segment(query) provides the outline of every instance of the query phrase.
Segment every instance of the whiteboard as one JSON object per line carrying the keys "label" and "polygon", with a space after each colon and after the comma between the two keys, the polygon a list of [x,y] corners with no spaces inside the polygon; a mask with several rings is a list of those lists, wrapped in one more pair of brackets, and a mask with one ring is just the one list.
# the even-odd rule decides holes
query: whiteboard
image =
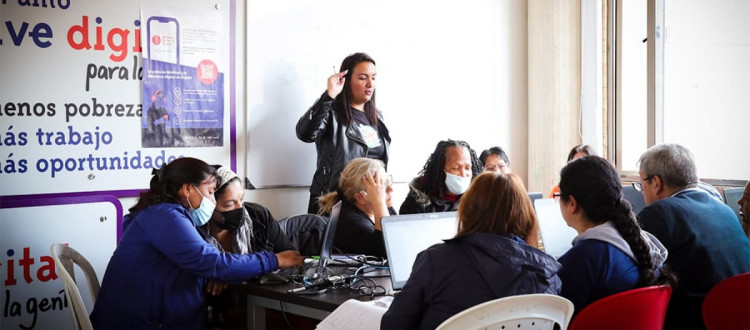
{"label": "whiteboard", "polygon": [[477,152],[494,145],[508,145],[510,133],[510,108],[508,94],[512,92],[515,66],[522,66],[522,95],[525,99],[525,59],[513,59],[507,47],[514,32],[508,26],[523,26],[521,34],[525,41],[525,3],[513,4],[521,18],[508,18],[514,9],[509,10],[507,2],[488,0],[440,1],[291,0],[287,1],[247,1],[247,63],[246,70],[247,106],[247,176],[256,187],[309,186],[316,166],[315,143],[304,143],[296,138],[295,126],[299,118],[326,89],[326,80],[349,54],[363,50],[376,60],[378,74],[376,100],[392,138],[388,169],[397,182],[405,182],[416,176],[439,141],[448,138],[466,140]]}

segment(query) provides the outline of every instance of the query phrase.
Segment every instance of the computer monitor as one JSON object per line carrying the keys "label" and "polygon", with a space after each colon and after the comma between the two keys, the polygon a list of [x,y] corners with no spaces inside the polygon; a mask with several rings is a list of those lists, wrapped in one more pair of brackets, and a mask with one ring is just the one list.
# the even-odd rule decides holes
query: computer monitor
{"label": "computer monitor", "polygon": [[638,191],[630,184],[622,186],[623,198],[627,200],[631,205],[633,212],[637,215],[645,206],[645,199],[642,192]]}
{"label": "computer monitor", "polygon": [[446,239],[454,238],[458,230],[458,223],[457,212],[443,212],[439,213],[432,213],[405,215],[386,216],[382,218],[381,222],[393,290],[400,290],[407,281],[411,273],[417,254],[435,244],[441,243]]}
{"label": "computer monitor", "polygon": [[539,225],[545,252],[553,257],[558,258],[566,252],[572,245],[572,241],[578,234],[576,230],[568,226],[563,217],[558,203],[553,199],[547,198],[545,199],[539,199],[535,200],[534,205]]}
{"label": "computer monitor", "polygon": [[538,199],[544,198],[543,194],[540,192],[529,192],[528,195],[531,201],[532,205],[534,205],[535,201]]}
{"label": "computer monitor", "polygon": [[744,192],[744,188],[740,187],[736,188],[728,188],[724,189],[725,201],[728,206],[739,216],[739,210],[740,212],[738,201],[742,196]]}
{"label": "computer monitor", "polygon": [[327,265],[331,259],[333,244],[342,205],[342,201],[338,201],[332,208],[321,245],[321,247],[316,275],[322,275]]}

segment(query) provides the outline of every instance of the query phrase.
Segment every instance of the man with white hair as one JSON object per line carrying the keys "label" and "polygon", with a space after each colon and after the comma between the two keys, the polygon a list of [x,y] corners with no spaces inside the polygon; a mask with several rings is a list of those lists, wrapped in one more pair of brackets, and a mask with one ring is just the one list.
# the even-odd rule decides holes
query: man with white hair
{"label": "man with white hair", "polygon": [[698,178],[694,160],[691,152],[679,144],[661,144],[649,148],[639,159],[640,184],[647,206],[637,215],[642,228],[657,237],[668,250],[668,257],[665,262],[676,274],[679,280],[671,296],[664,329],[705,329],[701,316],[701,305],[706,294],[712,287],[724,279],[734,275],[750,271],[750,243],[741,228],[736,215],[727,205],[714,198],[698,187]]}

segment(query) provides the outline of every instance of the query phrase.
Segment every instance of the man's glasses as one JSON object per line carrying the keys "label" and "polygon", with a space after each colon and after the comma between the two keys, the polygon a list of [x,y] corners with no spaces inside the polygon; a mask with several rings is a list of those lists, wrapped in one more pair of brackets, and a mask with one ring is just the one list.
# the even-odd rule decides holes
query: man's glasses
{"label": "man's glasses", "polygon": [[553,198],[556,203],[558,203],[560,199],[561,195],[561,193],[560,192],[556,192],[553,194]]}
{"label": "man's glasses", "polygon": [[652,180],[655,176],[656,175],[651,175],[642,180],[637,182],[633,182],[632,185],[635,190],[641,192],[643,191],[643,182]]}

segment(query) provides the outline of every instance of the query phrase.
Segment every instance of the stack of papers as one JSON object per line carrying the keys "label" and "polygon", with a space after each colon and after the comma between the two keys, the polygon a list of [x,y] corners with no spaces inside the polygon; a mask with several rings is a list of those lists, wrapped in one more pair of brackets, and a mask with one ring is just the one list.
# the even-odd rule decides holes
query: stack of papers
{"label": "stack of papers", "polygon": [[380,329],[382,315],[388,310],[393,299],[391,295],[379,299],[365,302],[353,299],[349,299],[341,305],[317,325],[317,330],[347,330],[351,329],[372,330],[376,330]]}

